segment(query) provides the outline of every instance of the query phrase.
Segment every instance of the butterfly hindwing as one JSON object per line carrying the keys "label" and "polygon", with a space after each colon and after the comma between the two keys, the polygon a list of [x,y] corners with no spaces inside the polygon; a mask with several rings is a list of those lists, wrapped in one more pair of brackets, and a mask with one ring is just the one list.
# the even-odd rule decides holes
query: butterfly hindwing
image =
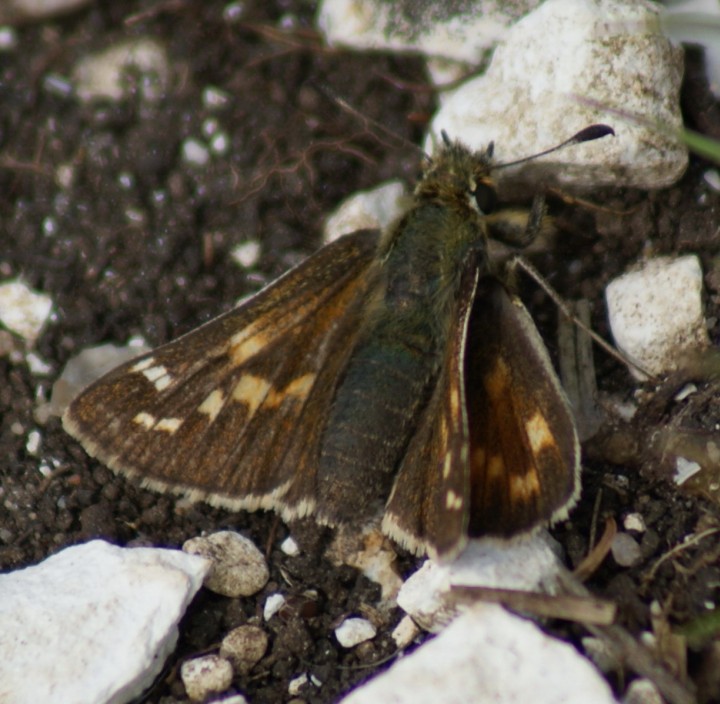
{"label": "butterfly hindwing", "polygon": [[565,517],[578,498],[580,462],[579,446],[572,413],[541,338],[530,316],[519,299],[510,293],[500,281],[491,276],[480,280],[469,324],[465,357],[468,413],[471,505],[469,534],[508,537],[531,529],[542,523]]}
{"label": "butterfly hindwing", "polygon": [[232,508],[276,508],[287,518],[314,510],[314,469],[323,418],[310,415],[324,413],[331,402],[337,379],[352,349],[368,291],[373,286],[378,232],[363,231],[342,238],[322,249],[241,306],[174,341],[117,368],[87,388],[73,401],[62,419],[67,431],[82,442],[88,452],[115,470],[130,476],[139,475],[148,486],[179,491]]}

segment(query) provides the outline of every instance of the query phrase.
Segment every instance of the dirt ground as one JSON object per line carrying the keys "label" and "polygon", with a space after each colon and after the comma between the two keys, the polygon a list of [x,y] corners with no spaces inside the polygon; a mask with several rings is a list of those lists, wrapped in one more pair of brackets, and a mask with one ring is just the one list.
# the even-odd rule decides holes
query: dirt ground
{"label": "dirt ground", "polygon": [[[176,547],[200,532],[233,527],[267,549],[272,581],[254,598],[233,600],[202,592],[181,624],[181,642],[146,702],[185,701],[176,668],[184,658],[212,647],[230,629],[260,615],[266,595],[279,589],[295,596],[281,618],[266,623],[272,643],[261,663],[234,685],[255,704],[287,701],[287,682],[302,671],[315,675],[323,687],[308,686],[299,695],[307,702],[331,702],[391,662],[396,647],[389,634],[401,616],[399,609],[384,616],[377,639],[347,652],[335,642],[331,629],[343,615],[364,614],[379,599],[379,588],[350,568],[336,568],[322,556],[332,533],[308,520],[288,528],[272,514],[230,513],[201,505],[176,507],[176,499],[140,490],[88,458],[54,418],[41,427],[33,414],[68,359],[87,346],[142,336],[154,347],[231,308],[235,302],[312,252],[319,244],[323,218],[343,197],[391,178],[415,179],[418,152],[369,128],[326,96],[337,94],[408,141],[418,144],[436,100],[420,59],[327,49],[313,30],[313,6],[300,0],[243,3],[242,18],[231,24],[223,18],[224,2],[119,0],[95,5],[70,17],[20,29],[20,48],[0,60],[0,279],[19,277],[53,298],[55,314],[35,350],[53,369],[47,376],[34,373],[10,353],[23,343],[5,335],[0,358],[0,570],[33,564],[65,546],[99,537],[115,542]],[[713,610],[720,597],[720,512],[710,496],[712,477],[691,494],[671,484],[668,459],[637,440],[668,426],[677,434],[714,438],[720,421],[717,381],[705,371],[695,375],[698,393],[678,402],[672,393],[682,380],[638,391],[624,367],[601,352],[594,354],[601,399],[640,400],[639,414],[630,426],[608,413],[602,431],[584,445],[583,498],[569,521],[553,530],[573,567],[588,553],[591,533],[601,533],[606,520],[640,512],[648,529],[637,537],[643,558],[632,568],[621,568],[609,556],[586,583],[593,592],[620,604],[619,622],[634,635],[651,628],[650,603],[658,602],[663,620],[678,629]],[[560,233],[555,248],[532,261],[566,299],[589,299],[594,329],[608,337],[603,296],[605,284],[646,254],[697,254],[703,263],[710,337],[716,344],[720,330],[720,265],[718,231],[720,196],[702,178],[711,165],[694,157],[682,182],[660,193],[604,190],[591,195],[593,202],[630,214],[605,213],[550,200]],[[67,77],[78,59],[127,37],[152,36],[166,46],[174,74],[165,98],[151,105],[139,96],[140,86],[120,103],[85,105],[49,85],[48,75]],[[720,109],[707,90],[698,55],[688,55],[683,107],[687,125],[720,139]],[[686,682],[702,701],[720,701],[716,650],[712,636],[692,639]],[[202,138],[202,124],[213,116],[230,138],[230,148],[201,168],[188,166],[179,155],[186,137]],[[557,309],[531,282],[521,292],[553,354],[556,350]],[[230,260],[229,251],[250,238],[261,241],[260,261],[248,272]],[[208,84],[228,93],[224,109],[209,113],[200,96]],[[585,632],[579,626],[549,622],[545,627],[578,645]],[[689,535],[708,531],[705,537],[655,568],[657,560]],[[278,547],[290,531],[303,548],[299,557],[287,557]],[[62,188],[55,177],[63,164],[74,167],[73,185]],[[619,694],[633,675],[630,671],[608,676]],[[41,431],[40,450],[27,450],[28,432]],[[398,565],[406,575],[419,561],[401,554]]]}

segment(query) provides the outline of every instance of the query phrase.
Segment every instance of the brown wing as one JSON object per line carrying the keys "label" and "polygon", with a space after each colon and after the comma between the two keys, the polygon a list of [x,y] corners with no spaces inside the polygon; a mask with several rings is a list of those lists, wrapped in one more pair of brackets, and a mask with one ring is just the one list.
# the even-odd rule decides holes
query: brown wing
{"label": "brown wing", "polygon": [[63,417],[64,429],[81,442],[87,452],[120,473],[143,478],[144,484],[157,489],[170,489],[234,509],[276,508],[286,519],[314,511],[314,480],[318,445],[324,419],[339,376],[355,343],[365,300],[376,279],[374,265],[378,236],[377,232],[363,231],[342,238],[325,247],[242,305],[172,342],[115,369],[86,389],[73,401]]}
{"label": "brown wing", "polygon": [[470,481],[471,505],[469,532],[471,536],[490,535],[508,537],[565,517],[579,496],[580,451],[572,412],[535,325],[520,300],[509,294],[501,282],[487,276],[479,284],[469,325],[465,358],[468,418],[470,431]]}

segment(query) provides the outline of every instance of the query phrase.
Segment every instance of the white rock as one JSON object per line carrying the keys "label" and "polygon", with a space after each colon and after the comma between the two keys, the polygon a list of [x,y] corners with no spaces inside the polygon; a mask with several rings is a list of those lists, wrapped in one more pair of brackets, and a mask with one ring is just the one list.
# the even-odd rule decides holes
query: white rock
{"label": "white rock", "polygon": [[251,268],[256,265],[260,257],[261,251],[261,245],[259,241],[255,240],[249,240],[236,246],[231,252],[231,256],[235,262],[244,268]]}
{"label": "white rock", "polygon": [[679,486],[680,486],[693,476],[702,470],[702,466],[697,462],[678,455],[676,458],[676,465],[675,472],[673,476],[673,481]]}
{"label": "white rock", "polygon": [[180,674],[187,693],[190,699],[194,701],[205,701],[209,696],[223,692],[232,684],[233,672],[231,662],[217,655],[210,654],[186,661],[182,664]]}
{"label": "white rock", "polygon": [[623,698],[623,704],[665,704],[665,700],[651,680],[640,678],[633,681],[629,686]]}
{"label": "white rock", "polygon": [[540,533],[500,545],[497,541],[472,540],[453,563],[443,564],[429,560],[404,583],[397,598],[398,605],[422,627],[432,632],[436,632],[453,620],[464,607],[459,607],[449,593],[452,586],[480,586],[521,590],[551,592],[555,583],[561,563],[549,544],[549,535]]}
{"label": "white rock", "polygon": [[[441,108],[433,120],[426,150],[432,153],[432,144],[439,141],[441,129],[475,149],[483,149],[494,140],[495,160],[498,164],[531,155],[558,144],[588,125],[599,122],[613,124],[617,135],[566,149],[508,170],[497,170],[493,175],[499,180],[509,178],[543,182],[585,188],[612,184],[654,189],[672,184],[683,174],[688,161],[687,150],[678,140],[645,123],[659,124],[669,131],[683,126],[679,106],[679,90],[683,71],[682,50],[674,48],[666,37],[657,30],[657,16],[649,4],[626,0],[549,0],[511,28],[504,43],[497,48],[485,74],[466,83],[445,97]],[[611,113],[612,108],[643,116],[644,124]]]}
{"label": "white rock", "polygon": [[264,657],[268,644],[268,635],[259,627],[247,624],[238,627],[229,632],[222,640],[219,654],[231,662],[235,670],[242,674],[246,674]]}
{"label": "white rock", "polygon": [[142,78],[138,85],[143,97],[149,102],[155,102],[165,95],[170,79],[170,64],[164,46],[155,40],[147,38],[137,38],[124,41],[83,58],[77,63],[73,71],[73,79],[77,94],[82,101],[87,102],[100,99],[114,101],[120,101],[127,94],[130,75],[139,74]]}
{"label": "white rock", "polygon": [[4,0],[0,5],[0,23],[6,23],[10,24],[39,21],[48,18],[71,13],[90,3],[90,0]]}
{"label": "white rock", "polygon": [[391,635],[398,649],[402,650],[409,646],[420,633],[420,629],[410,616],[405,615],[393,630]]}
{"label": "white rock", "polygon": [[244,696],[240,694],[233,694],[226,697],[218,698],[213,699],[213,704],[248,704],[248,700]]}
{"label": "white rock", "polygon": [[69,360],[53,387],[50,405],[50,412],[55,415],[61,415],[72,399],[84,388],[90,383],[119,365],[151,350],[142,340],[136,340],[123,347],[111,344],[105,344],[85,349]]}
{"label": "white rock", "polygon": [[228,105],[232,97],[229,93],[215,86],[207,86],[203,89],[202,96],[202,103],[205,108],[211,111],[216,111],[220,110]]}
{"label": "white rock", "polygon": [[[606,299],[611,330],[618,348],[631,359],[653,374],[661,375],[676,369],[678,361],[684,353],[703,348],[710,344],[703,314],[702,296],[703,276],[699,260],[694,254],[677,258],[661,257],[644,262],[642,268],[625,274],[611,282],[606,289]],[[631,366],[630,371],[639,379],[644,377]]]}
{"label": "white rock", "polygon": [[17,48],[18,42],[18,34],[14,28],[7,26],[0,26],[0,52],[4,53],[13,51]]}
{"label": "white rock", "polygon": [[200,167],[206,165],[210,159],[210,153],[208,147],[202,142],[193,138],[189,138],[183,141],[181,149],[183,159],[187,164]]}
{"label": "white rock", "polygon": [[344,234],[363,229],[384,229],[405,211],[406,190],[404,184],[399,181],[391,181],[375,188],[357,193],[344,200],[326,220],[323,239],[325,243],[333,241]]}
{"label": "white rock", "polygon": [[340,526],[336,529],[334,538],[325,555],[336,565],[348,565],[361,571],[364,576],[380,585],[382,603],[394,602],[403,583],[397,568],[397,553],[387,537],[381,532],[378,526],[369,523],[361,532],[352,526]]}
{"label": "white rock", "polygon": [[295,540],[290,536],[289,536],[282,542],[280,547],[283,553],[289,556],[296,556],[300,554],[300,549]]}
{"label": "white rock", "polygon": [[660,13],[660,20],[663,31],[675,41],[684,42],[702,47],[705,70],[710,89],[716,97],[720,97],[720,46],[718,42],[717,25],[720,13],[720,5],[714,0],[679,0],[663,6]]}
{"label": "white rock", "polygon": [[34,352],[29,352],[25,358],[26,362],[31,373],[38,376],[48,376],[53,370],[53,366],[47,362]]}
{"label": "white rock", "polygon": [[0,681],[2,685],[2,700],[16,704],[43,702],[72,702],[115,704],[131,701],[152,683],[177,640],[177,624],[211,566],[206,560],[174,550],[143,548],[118,548],[100,540],[62,550],[38,565],[0,576]]}
{"label": "white rock", "polygon": [[277,613],[281,610],[286,603],[285,597],[282,594],[276,593],[268,596],[265,602],[263,613],[263,617],[265,621],[269,620]]}
{"label": "white rock", "polygon": [[634,531],[640,533],[646,532],[646,525],[642,514],[635,512],[626,515],[623,520],[623,526],[626,531]]}
{"label": "white rock", "polygon": [[[318,24],[328,43],[361,49],[408,50],[470,63],[479,63],[485,50],[502,37],[507,26],[530,9],[539,4],[539,0],[527,0],[523,2],[499,3],[495,0],[481,0],[470,3],[454,3],[455,10],[449,13],[447,3],[390,4],[375,0],[325,0],[318,10]],[[405,14],[403,8],[409,9]]]}
{"label": "white rock", "polygon": [[611,544],[611,551],[613,558],[617,564],[623,567],[631,567],[639,563],[642,558],[640,547],[636,540],[630,534],[623,532],[618,532],[615,536]]}
{"label": "white rock", "polygon": [[437,637],[428,641],[392,666],[389,670],[353,692],[342,700],[342,704],[374,704],[379,701],[397,704],[466,704],[470,702],[492,702],[496,704],[515,704],[520,701],[536,704],[616,704],[608,684],[593,666],[570,645],[549,637],[531,622],[509,613],[497,605],[479,604],[459,617]]}
{"label": "white rock", "polygon": [[288,688],[288,693],[292,696],[296,696],[300,694],[303,688],[309,681],[308,677],[306,673],[302,673],[289,681]]}
{"label": "white rock", "polygon": [[335,630],[335,636],[342,647],[351,648],[376,636],[377,630],[373,624],[365,618],[346,618]]}
{"label": "white rock", "polygon": [[20,280],[16,279],[0,284],[0,323],[13,332],[26,340],[31,346],[37,340],[52,310],[52,300],[49,296],[32,290]]}
{"label": "white rock", "polygon": [[260,591],[269,579],[269,572],[264,556],[248,538],[232,531],[221,531],[208,536],[189,539],[183,546],[184,552],[201,555],[212,560],[212,567],[205,581],[205,586],[212,591],[229,597],[250,596]]}

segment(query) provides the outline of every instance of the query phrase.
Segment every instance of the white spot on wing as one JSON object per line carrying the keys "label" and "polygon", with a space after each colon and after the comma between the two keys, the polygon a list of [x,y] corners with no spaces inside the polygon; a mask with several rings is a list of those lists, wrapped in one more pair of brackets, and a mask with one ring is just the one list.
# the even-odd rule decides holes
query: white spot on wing
{"label": "white spot on wing", "polygon": [[219,388],[212,391],[198,407],[198,412],[205,414],[209,417],[210,422],[212,424],[222,409],[225,399],[223,392]]}
{"label": "white spot on wing", "polygon": [[452,453],[449,449],[445,455],[443,464],[442,477],[446,480],[450,475],[452,463]]}
{"label": "white spot on wing", "polygon": [[450,510],[458,510],[462,508],[463,502],[462,497],[458,495],[451,489],[447,491],[446,498],[446,508]]}
{"label": "white spot on wing", "polygon": [[147,380],[153,384],[158,392],[162,391],[167,388],[171,384],[173,380],[167,369],[162,365],[156,365],[140,370]]}
{"label": "white spot on wing", "polygon": [[255,355],[268,345],[269,339],[266,335],[256,332],[254,325],[250,325],[233,336],[230,341],[230,354],[233,366],[239,366]]}
{"label": "white spot on wing", "polygon": [[233,399],[247,406],[248,414],[247,421],[252,417],[272,389],[272,384],[267,380],[260,377],[249,374],[245,374],[240,379],[233,390],[232,395]]}
{"label": "white spot on wing", "polygon": [[148,430],[152,429],[154,426],[156,421],[155,417],[148,413],[144,412],[140,412],[133,418],[133,422],[139,425]]}
{"label": "white spot on wing", "polygon": [[163,418],[158,421],[154,427],[154,430],[164,431],[170,434],[174,434],[182,424],[183,420],[179,418]]}
{"label": "white spot on wing", "polygon": [[134,365],[130,370],[132,372],[141,372],[145,370],[154,365],[155,361],[153,357],[149,357],[143,360],[142,360]]}
{"label": "white spot on wing", "polygon": [[551,431],[544,417],[540,412],[536,412],[531,419],[527,421],[525,425],[529,441],[533,451],[537,455],[543,448],[555,446],[555,441]]}

